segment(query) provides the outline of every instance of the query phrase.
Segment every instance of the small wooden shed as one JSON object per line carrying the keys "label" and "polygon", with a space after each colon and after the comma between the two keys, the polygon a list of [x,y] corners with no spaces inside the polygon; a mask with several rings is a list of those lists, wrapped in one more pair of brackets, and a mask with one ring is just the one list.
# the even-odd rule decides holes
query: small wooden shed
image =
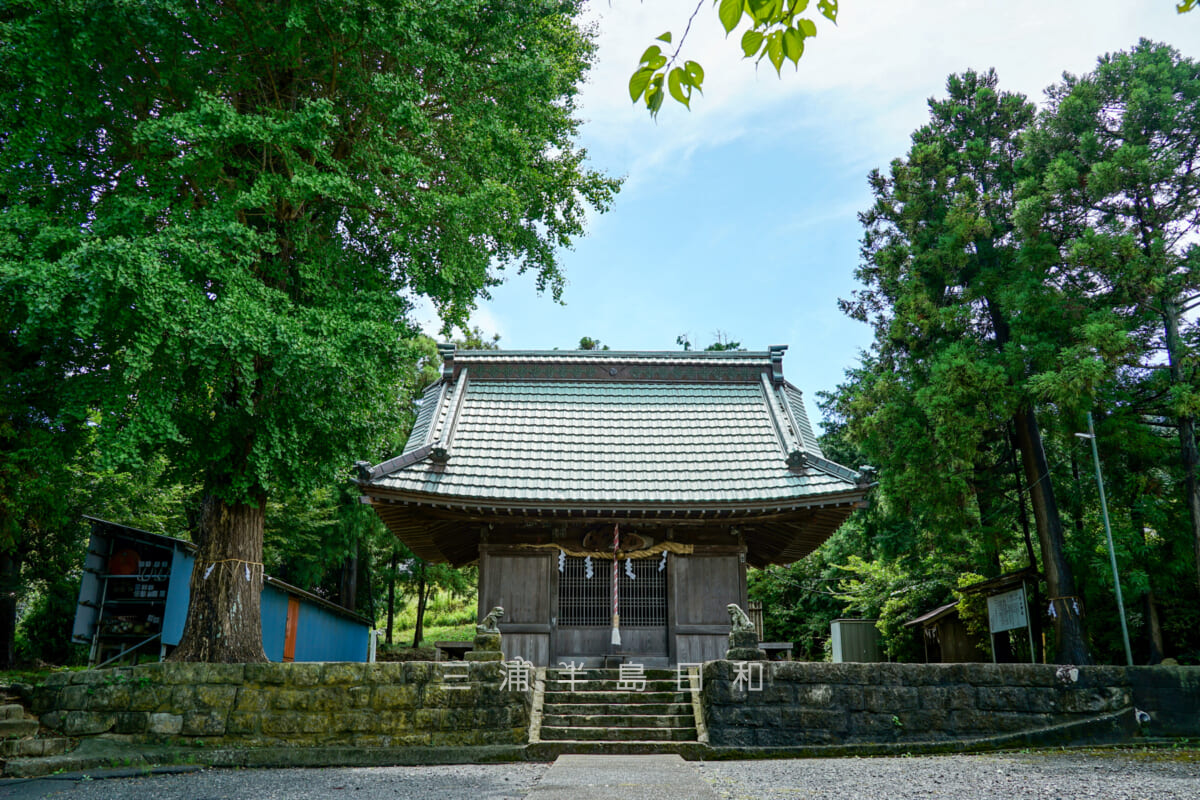
{"label": "small wooden shed", "polygon": [[926,663],[956,663],[979,662],[988,660],[975,638],[970,636],[959,615],[957,603],[949,603],[933,610],[905,623],[905,626],[920,630]]}
{"label": "small wooden shed", "polygon": [[[140,653],[156,653],[163,658],[181,640],[190,598],[190,586],[196,546],[184,540],[145,531],[88,516],[92,526],[71,640],[90,646],[89,663],[93,665]],[[369,650],[370,621],[333,603],[267,575],[261,597],[261,609],[264,651],[270,661],[366,661]]]}
{"label": "small wooden shed", "polygon": [[[626,658],[649,666],[698,662],[724,657],[730,625],[728,603],[747,606],[746,567],[795,562],[820,545],[865,498],[869,482],[862,474],[825,458],[809,423],[800,390],[783,378],[783,346],[758,352],[464,351],[443,345],[443,377],[425,392],[411,436],[401,455],[379,464],[358,463],[363,496],[397,537],[426,561],[479,565],[479,613],[502,605],[505,652],[543,666],[565,661],[593,665],[606,658]],[[614,612],[619,618],[619,645],[613,645]]]}

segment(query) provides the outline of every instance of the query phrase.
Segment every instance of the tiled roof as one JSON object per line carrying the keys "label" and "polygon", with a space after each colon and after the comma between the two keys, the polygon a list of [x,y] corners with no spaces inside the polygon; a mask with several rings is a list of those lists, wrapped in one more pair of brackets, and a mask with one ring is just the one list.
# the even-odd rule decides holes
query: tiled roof
{"label": "tiled roof", "polygon": [[799,507],[826,496],[861,493],[856,472],[824,460],[805,411],[800,391],[782,379],[782,347],[765,352],[673,353],[446,351],[444,378],[426,390],[411,437],[401,456],[363,473],[365,488],[416,501],[529,508],[591,507],[599,509],[630,508]]}

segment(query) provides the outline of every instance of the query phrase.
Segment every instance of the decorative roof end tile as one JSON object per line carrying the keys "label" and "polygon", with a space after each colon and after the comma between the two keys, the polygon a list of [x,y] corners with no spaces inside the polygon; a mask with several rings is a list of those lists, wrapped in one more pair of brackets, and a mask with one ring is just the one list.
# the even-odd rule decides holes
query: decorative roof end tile
{"label": "decorative roof end tile", "polygon": [[782,365],[783,356],[788,347],[787,345],[771,345],[768,349],[770,357],[772,372],[771,377],[774,385],[781,385],[784,381]]}
{"label": "decorative roof end tile", "polygon": [[454,366],[454,358],[457,346],[453,343],[439,343],[437,346],[438,352],[443,361],[443,365],[442,378],[449,379],[453,376]]}

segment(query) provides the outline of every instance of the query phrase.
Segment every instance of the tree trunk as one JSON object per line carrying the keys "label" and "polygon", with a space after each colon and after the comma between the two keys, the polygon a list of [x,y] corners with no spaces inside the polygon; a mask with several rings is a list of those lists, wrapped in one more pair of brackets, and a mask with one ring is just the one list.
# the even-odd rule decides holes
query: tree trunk
{"label": "tree trunk", "polygon": [[387,610],[386,639],[385,640],[388,645],[393,644],[394,615],[395,611],[395,593],[399,555],[398,551],[394,550],[391,557],[388,587]]}
{"label": "tree trunk", "polygon": [[423,562],[419,562],[418,569],[419,569],[417,599],[417,607],[413,641],[412,648],[418,648],[423,637],[423,619],[425,612],[427,596],[426,590],[425,567]]}
{"label": "tree trunk", "polygon": [[199,549],[191,578],[189,607],[181,642],[168,659],[174,661],[222,663],[266,662],[262,644],[261,595],[263,585],[262,551],[266,503],[229,505],[213,495],[207,495],[201,508]]}
{"label": "tree trunk", "polygon": [[1054,611],[1053,622],[1057,647],[1055,657],[1056,663],[1081,665],[1092,663],[1084,636],[1082,601],[1076,596],[1072,572],[1065,558],[1062,522],[1054,496],[1039,427],[1031,405],[1021,405],[1013,419],[1017,443],[1020,451],[1036,526],[1041,545],[1044,574],[1051,606]]}
{"label": "tree trunk", "polygon": [[20,564],[19,559],[11,553],[0,553],[0,669],[12,669],[15,665],[15,630],[17,618],[17,599]]}
{"label": "tree trunk", "polygon": [[339,600],[341,607],[351,611],[356,611],[358,567],[357,545],[355,545],[352,553],[345,558],[342,564],[339,585]]}
{"label": "tree trunk", "polygon": [[[1147,589],[1140,599],[1142,604],[1145,621],[1145,635],[1147,650],[1147,664],[1154,665],[1161,663],[1164,656],[1164,645],[1162,629],[1158,613],[1158,605],[1153,588],[1153,584],[1148,573],[1147,578]],[[1131,512],[1131,516],[1134,527],[1140,533],[1144,547],[1148,545],[1144,520],[1140,511],[1135,507]]]}
{"label": "tree trunk", "polygon": [[1076,535],[1083,535],[1084,531],[1083,510],[1083,497],[1082,482],[1079,465],[1074,449],[1072,449],[1070,457],[1071,467],[1074,484],[1074,490],[1071,505],[1071,512]]}
{"label": "tree trunk", "polygon": [[[1184,473],[1185,504],[1188,508],[1197,584],[1200,588],[1200,451],[1197,447],[1194,416],[1176,417],[1181,449],[1181,462]],[[1172,387],[1185,384],[1179,351],[1179,333],[1178,329],[1180,312],[1178,302],[1163,302],[1163,313],[1165,341]]]}

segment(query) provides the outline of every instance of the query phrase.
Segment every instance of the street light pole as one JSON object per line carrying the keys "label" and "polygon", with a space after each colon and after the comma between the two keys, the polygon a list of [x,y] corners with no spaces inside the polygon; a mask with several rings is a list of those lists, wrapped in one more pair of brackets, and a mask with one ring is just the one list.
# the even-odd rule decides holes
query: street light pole
{"label": "street light pole", "polygon": [[1113,540],[1107,508],[1105,491],[1102,476],[1091,411],[1087,412],[1088,434],[1077,433],[1076,437],[1089,439],[1091,443],[1103,520],[1114,580],[1115,592],[1120,620],[1125,653],[1128,666],[1133,666],[1133,661],[1124,607],[1122,590],[1120,584]]}

